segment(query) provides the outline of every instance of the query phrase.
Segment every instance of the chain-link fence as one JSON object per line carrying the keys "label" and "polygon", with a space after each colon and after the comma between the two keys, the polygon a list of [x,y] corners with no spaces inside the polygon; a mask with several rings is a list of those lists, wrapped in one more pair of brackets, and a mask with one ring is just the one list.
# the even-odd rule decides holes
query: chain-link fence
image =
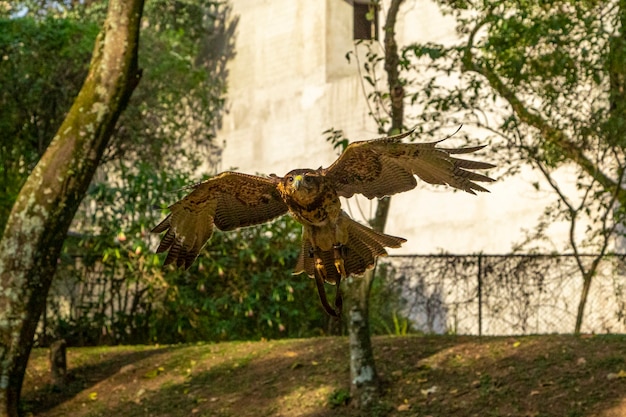
{"label": "chain-link fence", "polygon": [[[388,282],[400,295],[404,303],[403,314],[411,320],[413,327],[424,332],[489,335],[552,333],[570,333],[574,331],[583,282],[576,258],[568,255],[479,255],[434,255],[392,256],[380,261],[390,266],[387,273]],[[585,333],[626,333],[626,255],[606,256],[602,261],[597,274],[593,279],[585,308],[581,331]],[[596,256],[586,255],[579,258],[583,264],[591,263]]]}

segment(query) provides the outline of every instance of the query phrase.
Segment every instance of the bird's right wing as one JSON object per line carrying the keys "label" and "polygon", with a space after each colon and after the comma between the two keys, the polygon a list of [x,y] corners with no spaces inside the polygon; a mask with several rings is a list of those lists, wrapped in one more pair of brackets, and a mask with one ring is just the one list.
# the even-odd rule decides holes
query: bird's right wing
{"label": "bird's right wing", "polygon": [[171,213],[160,223],[152,229],[153,233],[166,232],[156,252],[169,252],[163,265],[173,264],[186,268],[190,267],[202,248],[212,235],[214,226],[221,230],[225,231],[266,222],[287,212],[287,207],[280,196],[276,187],[281,178],[275,177],[268,178],[232,172],[225,172],[195,186],[193,191],[182,199],[169,207]]}

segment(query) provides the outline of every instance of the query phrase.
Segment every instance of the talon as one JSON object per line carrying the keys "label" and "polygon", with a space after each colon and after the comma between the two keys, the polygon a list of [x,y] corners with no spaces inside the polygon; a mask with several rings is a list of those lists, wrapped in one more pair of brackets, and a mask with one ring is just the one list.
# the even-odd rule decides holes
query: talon
{"label": "talon", "polygon": [[347,277],[343,256],[345,251],[345,247],[341,244],[333,245],[334,263],[338,273],[340,274],[341,278]]}
{"label": "talon", "polygon": [[328,276],[326,272],[325,267],[321,258],[316,258],[315,263],[315,268],[323,280],[323,281],[327,281]]}
{"label": "talon", "polygon": [[336,259],[334,263],[338,273],[339,273],[342,278],[344,278],[347,276],[343,259]]}

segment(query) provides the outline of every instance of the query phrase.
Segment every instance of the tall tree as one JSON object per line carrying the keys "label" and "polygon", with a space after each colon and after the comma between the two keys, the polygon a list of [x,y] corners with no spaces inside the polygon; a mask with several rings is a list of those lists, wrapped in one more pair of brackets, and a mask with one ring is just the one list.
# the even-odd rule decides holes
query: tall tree
{"label": "tall tree", "polygon": [[[524,245],[525,250],[537,246],[537,239],[546,239],[548,226],[556,222],[569,223],[569,235],[566,244],[555,249],[575,254],[582,282],[575,332],[580,332],[589,288],[603,256],[610,251],[611,240],[619,237],[619,227],[626,219],[626,190],[624,186],[626,166],[625,112],[626,108],[625,82],[626,78],[626,0],[604,2],[559,0],[548,2],[534,2],[506,0],[490,1],[456,1],[438,0],[441,10],[456,21],[457,41],[452,44],[425,43],[409,45],[402,49],[403,64],[408,71],[433,75],[414,80],[407,88],[407,98],[422,110],[413,119],[423,134],[433,133],[439,126],[461,123],[477,127],[493,138],[492,157],[513,174],[523,166],[532,166],[546,180],[534,186],[553,192],[554,202],[541,217],[537,228]],[[592,260],[581,255],[585,252],[597,253]]]}
{"label": "tall tree", "polygon": [[106,147],[116,122],[127,103],[140,78],[137,62],[140,23],[144,0],[110,0],[106,19],[101,32],[97,37],[88,75],[73,105],[53,140],[22,188],[7,222],[0,244],[0,366],[0,416],[17,417],[22,382],[35,331],[57,263],[63,241],[73,216],[88,186]]}
{"label": "tall tree", "polygon": [[[377,372],[371,343],[369,315],[369,300],[375,273],[374,269],[366,272],[363,277],[352,284],[354,293],[351,299],[348,321],[348,328],[350,343],[350,365],[351,397],[358,407],[365,408],[375,403],[380,391],[380,379]],[[384,68],[387,74],[387,81],[390,100],[385,104],[391,117],[391,125],[387,131],[389,135],[400,133],[404,127],[403,123],[404,105],[403,101],[404,92],[400,76],[399,58],[395,30],[398,12],[403,0],[392,0],[388,10],[384,28]],[[390,205],[390,197],[385,197],[378,201],[375,216],[370,222],[373,229],[383,233],[387,219]],[[384,124],[377,119],[380,128],[384,130]]]}

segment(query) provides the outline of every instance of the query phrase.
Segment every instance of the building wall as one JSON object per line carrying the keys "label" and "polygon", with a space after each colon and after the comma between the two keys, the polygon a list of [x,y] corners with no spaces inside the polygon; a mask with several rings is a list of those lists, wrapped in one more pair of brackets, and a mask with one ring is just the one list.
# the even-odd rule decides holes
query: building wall
{"label": "building wall", "polygon": [[[332,51],[343,51],[337,44],[352,45],[351,34],[339,25],[331,25],[352,14],[350,5],[342,1],[330,1],[296,2],[288,0],[259,1],[253,0],[234,0],[232,12],[240,17],[236,39],[236,56],[230,66],[228,102],[229,113],[225,118],[220,137],[226,141],[222,165],[222,169],[237,168],[243,171],[282,175],[296,167],[327,165],[335,158],[332,147],[326,144],[322,132],[333,126],[345,129],[368,122],[359,82],[348,64]],[[338,27],[340,30],[329,30],[328,26]],[[331,39],[337,35],[337,43]]]}
{"label": "building wall", "polygon": [[[341,129],[352,141],[378,137],[375,124],[370,117],[360,75],[354,57],[349,64],[344,55],[355,48],[352,39],[352,7],[347,0],[294,1],[290,0],[231,0],[234,14],[240,17],[235,43],[236,55],[229,66],[228,113],[219,136],[225,143],[222,165],[223,170],[234,168],[243,172],[282,175],[294,168],[327,166],[338,156],[321,132],[330,128]],[[395,254],[446,252],[457,253],[507,253],[513,244],[523,239],[523,229],[531,229],[545,206],[546,197],[536,193],[530,183],[536,179],[530,171],[524,171],[520,177],[506,179],[489,186],[491,193],[476,196],[442,187],[433,187],[421,184],[415,190],[393,197],[386,232],[407,238],[408,242],[402,248],[389,251]],[[413,40],[443,42],[454,39],[454,27],[451,21],[439,15],[437,8],[430,0],[408,0],[401,10],[397,30],[399,44],[404,44]],[[355,217],[361,219],[360,210],[366,214],[373,210],[368,201],[351,202],[346,206]],[[554,236],[560,249],[564,229],[556,224]],[[380,18],[381,27],[385,18],[384,11]]]}

